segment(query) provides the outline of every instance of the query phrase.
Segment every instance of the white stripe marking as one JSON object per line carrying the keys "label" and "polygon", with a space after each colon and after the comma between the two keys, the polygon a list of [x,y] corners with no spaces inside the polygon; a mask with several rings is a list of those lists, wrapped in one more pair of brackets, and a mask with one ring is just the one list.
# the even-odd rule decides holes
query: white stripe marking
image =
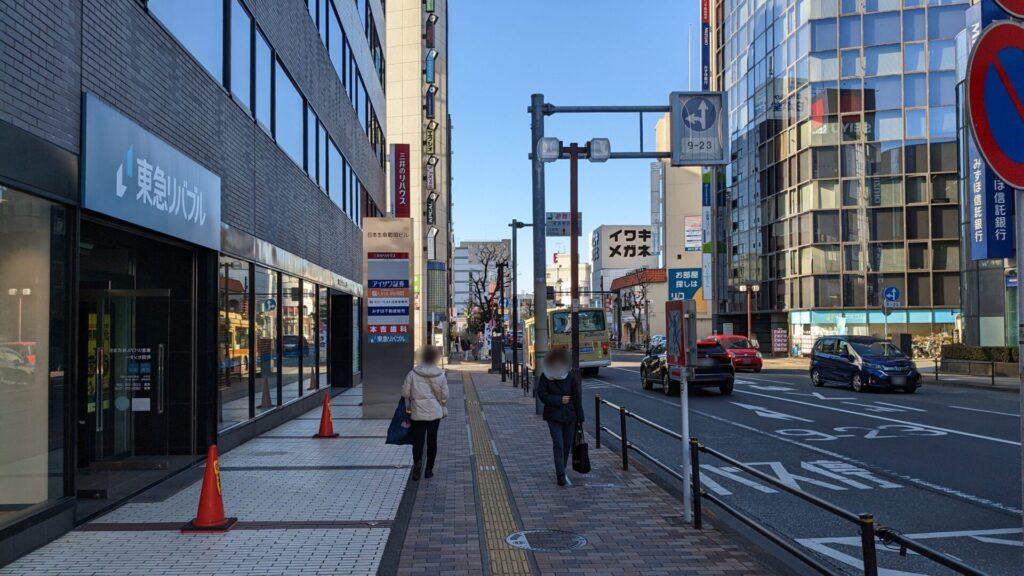
{"label": "white stripe marking", "polygon": [[959,406],[950,406],[950,408],[971,411],[991,414],[1002,415],[1012,417],[1020,418],[1020,414],[1009,413],[979,409]]}

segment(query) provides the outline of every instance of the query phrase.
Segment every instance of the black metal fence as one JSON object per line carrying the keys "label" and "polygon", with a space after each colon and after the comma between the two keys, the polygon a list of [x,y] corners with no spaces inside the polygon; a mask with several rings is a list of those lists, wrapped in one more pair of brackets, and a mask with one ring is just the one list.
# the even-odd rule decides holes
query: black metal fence
{"label": "black metal fence", "polygon": [[[876,525],[872,514],[851,512],[816,496],[783,483],[776,478],[741,462],[723,453],[702,445],[697,438],[689,438],[691,477],[687,479],[673,467],[661,461],[628,438],[627,422],[631,419],[678,441],[683,442],[682,435],[636,414],[623,407],[604,400],[599,395],[595,397],[595,443],[597,448],[601,447],[602,433],[619,440],[623,470],[628,470],[630,453],[635,453],[671,476],[683,482],[691,481],[694,528],[703,528],[702,500],[707,500],[789,553],[819,574],[831,576],[839,573],[813,556],[786,537],[779,534],[757,519],[703,489],[700,478],[700,458],[702,454],[715,458],[758,479],[797,497],[808,503],[856,526],[861,539],[863,570],[864,576],[878,576],[876,540],[886,545],[898,544],[904,556],[908,550],[961,574],[973,576],[986,576],[983,572],[969,566],[945,554],[904,536],[897,530]],[[619,433],[602,424],[601,415],[603,405],[618,412]]]}

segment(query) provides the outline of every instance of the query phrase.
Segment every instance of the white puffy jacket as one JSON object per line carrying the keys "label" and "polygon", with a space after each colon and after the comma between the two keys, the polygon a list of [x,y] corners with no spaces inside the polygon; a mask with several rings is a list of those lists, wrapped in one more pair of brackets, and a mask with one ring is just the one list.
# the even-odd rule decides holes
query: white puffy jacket
{"label": "white puffy jacket", "polygon": [[405,379],[402,389],[402,395],[405,399],[407,409],[411,411],[411,420],[424,421],[439,420],[446,415],[446,405],[449,394],[447,382],[444,371],[440,367],[431,365],[419,365],[409,372]]}

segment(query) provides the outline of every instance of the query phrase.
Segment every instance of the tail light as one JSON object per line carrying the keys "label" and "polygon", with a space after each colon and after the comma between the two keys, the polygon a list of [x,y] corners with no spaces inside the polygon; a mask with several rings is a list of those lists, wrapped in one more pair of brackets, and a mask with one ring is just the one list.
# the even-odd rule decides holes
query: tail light
{"label": "tail light", "polygon": [[710,354],[710,357],[715,359],[722,360],[729,360],[731,357],[731,355],[727,353],[712,353],[714,354]]}
{"label": "tail light", "polygon": [[609,343],[607,342],[602,342],[602,354],[604,355],[608,355],[609,353]]}

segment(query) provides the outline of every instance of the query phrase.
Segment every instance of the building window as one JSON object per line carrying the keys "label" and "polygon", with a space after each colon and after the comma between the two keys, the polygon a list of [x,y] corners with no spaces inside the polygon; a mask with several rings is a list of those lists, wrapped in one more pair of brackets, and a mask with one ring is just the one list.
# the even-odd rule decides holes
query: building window
{"label": "building window", "polygon": [[280,360],[278,356],[278,316],[279,312],[278,273],[263,267],[257,266],[255,272],[254,292],[255,298],[254,309],[256,321],[254,325],[256,350],[255,379],[255,408],[258,413],[274,408],[278,403],[279,373]]}
{"label": "building window", "polygon": [[282,273],[281,327],[282,333],[282,384],[283,404],[296,400],[301,394],[301,359],[308,350],[309,342],[304,340],[301,329],[302,317],[301,311],[302,301],[301,285],[299,279]]}
{"label": "building window", "polygon": [[268,43],[262,33],[257,30],[255,37],[255,114],[257,119],[268,131],[271,126],[271,79],[273,70],[272,53]]}
{"label": "building window", "polygon": [[317,163],[318,157],[317,146],[318,124],[317,117],[311,106],[307,102],[305,109],[306,126],[305,131],[306,148],[305,153],[305,165],[306,171],[310,178],[316,181],[318,177],[318,172]]}
{"label": "building window", "polygon": [[274,136],[280,147],[299,165],[303,166],[304,114],[304,104],[303,99],[295,85],[278,59],[275,70],[274,129]]}
{"label": "building window", "polygon": [[318,326],[319,322],[317,310],[318,300],[317,287],[314,283],[302,281],[302,302],[300,311],[301,317],[300,333],[303,346],[301,361],[301,377],[300,385],[303,389],[303,393],[317,389],[319,385],[316,374],[318,364],[319,338]]}
{"label": "building window", "polygon": [[329,351],[329,325],[330,327],[329,290],[325,287],[318,287],[318,293],[317,316],[318,320],[316,329],[317,339],[318,387],[330,385],[330,380],[328,367]]}
{"label": "building window", "polygon": [[219,318],[217,347],[218,361],[218,428],[222,430],[255,416],[250,412],[249,391],[250,366],[252,366],[250,349],[252,329],[250,318],[250,266],[247,262],[223,256],[219,260],[218,298]]}
{"label": "building window", "polygon": [[206,70],[216,78],[218,82],[223,82],[223,3],[206,0],[149,0],[148,8]]}
{"label": "building window", "polygon": [[0,390],[3,394],[0,428],[8,433],[0,434],[0,527],[23,518],[31,507],[64,497],[65,454],[64,435],[64,401],[68,391],[64,376],[68,373],[66,343],[70,322],[67,314],[68,282],[68,213],[64,207],[0,185],[0,367]]}
{"label": "building window", "polygon": [[339,151],[333,140],[328,139],[328,172],[327,177],[328,181],[327,188],[330,198],[339,208],[343,207],[345,170],[343,161]]}
{"label": "building window", "polygon": [[229,84],[232,92],[239,101],[247,108],[251,108],[251,97],[252,85],[251,78],[252,56],[252,19],[239,0],[232,0],[230,19],[230,71]]}
{"label": "building window", "polygon": [[327,17],[328,19],[326,44],[328,49],[330,59],[335,69],[339,79],[344,83],[344,68],[345,46],[346,41],[343,33],[338,14],[332,6],[328,11]]}

